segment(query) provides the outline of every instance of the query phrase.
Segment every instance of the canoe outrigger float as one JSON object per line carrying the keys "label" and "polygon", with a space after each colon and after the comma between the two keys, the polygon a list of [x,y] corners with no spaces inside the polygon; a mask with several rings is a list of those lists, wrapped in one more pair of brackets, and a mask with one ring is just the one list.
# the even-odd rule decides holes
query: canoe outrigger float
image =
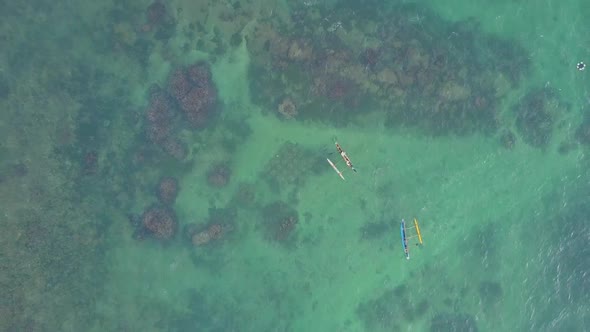
{"label": "canoe outrigger float", "polygon": [[345,179],[342,173],[336,166],[328,157],[327,159],[328,163],[329,163],[334,170],[335,170],[342,180],[346,180]]}
{"label": "canoe outrigger float", "polygon": [[[348,167],[351,169],[355,172],[357,172],[356,168],[353,165],[350,159],[346,153],[338,143],[339,142],[335,141],[336,148],[338,152]],[[340,177],[342,180],[346,180],[345,179],[341,171],[337,168],[335,163],[333,162],[328,158],[327,157],[327,161]]]}
{"label": "canoe outrigger float", "polygon": [[[413,221],[414,226],[406,227],[406,223],[404,219],[401,220],[400,227],[400,233],[405,256],[409,260],[410,258],[408,242],[409,239],[417,237],[419,243],[416,243],[416,245],[422,245],[423,243],[419,226],[418,221],[415,217]],[[408,236],[406,231],[410,229],[415,229],[416,235]]]}

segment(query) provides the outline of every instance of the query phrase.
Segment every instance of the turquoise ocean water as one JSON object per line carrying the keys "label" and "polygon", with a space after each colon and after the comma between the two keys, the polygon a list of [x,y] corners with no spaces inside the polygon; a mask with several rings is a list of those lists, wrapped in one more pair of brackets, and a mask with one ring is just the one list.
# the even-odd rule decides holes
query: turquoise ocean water
{"label": "turquoise ocean water", "polygon": [[[589,1],[503,1],[249,0],[221,1],[39,1],[4,3],[1,14],[0,111],[0,331],[590,331],[590,175],[587,155],[590,148],[590,69],[578,70],[578,63],[590,64]],[[423,244],[408,238],[411,260],[405,260],[399,228],[401,220],[419,220]],[[336,150],[337,139],[358,171],[349,169]],[[345,180],[332,170],[326,159],[333,161]]]}

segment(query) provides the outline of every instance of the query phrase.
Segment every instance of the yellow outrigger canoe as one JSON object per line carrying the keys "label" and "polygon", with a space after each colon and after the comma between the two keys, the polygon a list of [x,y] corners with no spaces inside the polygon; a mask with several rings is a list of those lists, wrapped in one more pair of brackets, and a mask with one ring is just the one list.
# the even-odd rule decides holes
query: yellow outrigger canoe
{"label": "yellow outrigger canoe", "polygon": [[423,243],[421,234],[420,229],[418,223],[418,221],[415,217],[414,219],[414,223],[416,231],[417,236],[420,244],[422,245]]}

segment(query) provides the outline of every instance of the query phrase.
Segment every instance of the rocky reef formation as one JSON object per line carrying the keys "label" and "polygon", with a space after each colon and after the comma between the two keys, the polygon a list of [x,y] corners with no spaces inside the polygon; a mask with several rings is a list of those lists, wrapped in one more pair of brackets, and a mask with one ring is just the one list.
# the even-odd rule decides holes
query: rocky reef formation
{"label": "rocky reef formation", "polygon": [[187,147],[178,138],[176,132],[178,129],[176,110],[176,105],[174,101],[166,91],[157,86],[151,87],[149,104],[145,114],[145,124],[147,137],[152,143],[159,147],[169,155],[178,160],[184,160],[188,154]]}
{"label": "rocky reef formation", "polygon": [[257,203],[257,189],[255,185],[250,183],[243,182],[239,183],[233,196],[231,201],[232,206],[235,206],[241,208],[256,208],[258,204]]}
{"label": "rocky reef formation", "polygon": [[150,90],[149,104],[145,112],[145,122],[146,134],[149,140],[177,160],[184,160],[189,152],[185,143],[178,138],[181,131],[187,122],[194,130],[202,129],[210,125],[214,115],[218,109],[217,93],[208,64],[203,62],[199,62],[190,66],[176,68],[169,79],[167,90],[154,85]]}
{"label": "rocky reef formation", "polygon": [[287,120],[296,118],[298,114],[297,108],[295,104],[291,98],[287,97],[286,98],[282,100],[278,107],[278,112],[283,118]]}
{"label": "rocky reef formation", "polygon": [[178,182],[175,178],[171,177],[164,177],[159,180],[156,194],[158,199],[162,204],[167,205],[172,205],[175,201],[179,191],[179,187]]}
{"label": "rocky reef formation", "polygon": [[513,149],[516,144],[517,140],[515,134],[511,131],[513,130],[505,129],[501,131],[499,138],[501,146],[508,150],[509,150]]}
{"label": "rocky reef formation", "polygon": [[146,209],[141,218],[141,224],[138,230],[142,235],[148,235],[160,241],[165,241],[173,239],[177,230],[177,225],[176,214],[170,208],[157,205],[153,205]]}
{"label": "rocky reef formation", "polygon": [[190,236],[191,242],[194,246],[203,246],[215,241],[222,239],[226,233],[231,231],[233,228],[233,226],[216,223],[210,223],[201,230],[195,232]]}
{"label": "rocky reef formation", "polygon": [[174,18],[168,10],[167,6],[161,0],[156,0],[149,5],[146,9],[145,13],[146,23],[141,27],[141,31],[145,33],[152,33],[156,39],[168,39],[175,32],[176,22]]}
{"label": "rocky reef formation", "polygon": [[217,92],[211,78],[210,67],[205,63],[201,62],[185,68],[178,68],[172,75],[169,82],[169,92],[174,98],[190,124],[196,128],[203,128],[208,124],[215,110],[217,99]]}
{"label": "rocky reef formation", "polygon": [[209,215],[205,223],[190,223],[185,227],[184,232],[187,240],[195,247],[201,247],[220,242],[231,232],[235,230],[234,222],[236,215],[236,210],[232,208],[209,209]]}
{"label": "rocky reef formation", "polygon": [[269,241],[279,243],[292,248],[296,243],[296,238],[294,233],[299,220],[299,217],[297,211],[286,203],[281,201],[277,201],[263,206],[262,215],[262,227],[264,238]]}
{"label": "rocky reef formation", "polygon": [[[335,6],[317,4],[313,6],[292,5],[292,16],[288,20],[274,19],[257,24],[249,37],[249,49],[252,60],[251,79],[253,100],[271,109],[284,103],[287,90],[289,100],[298,107],[296,119],[325,120],[332,124],[346,124],[366,115],[372,110],[383,110],[390,126],[407,125],[419,127],[429,134],[464,134],[476,131],[487,133],[494,132],[499,126],[497,118],[499,100],[512,88],[518,86],[522,76],[529,71],[530,66],[526,51],[513,43],[485,34],[474,20],[455,23],[445,22],[434,13],[414,5],[403,5],[381,11],[367,10],[366,14],[344,1]],[[285,119],[284,112],[279,111],[277,115]],[[327,17],[317,13],[331,12]],[[426,22],[419,17],[429,17]]]}
{"label": "rocky reef formation", "polygon": [[216,163],[210,167],[207,173],[207,183],[210,187],[217,188],[221,188],[227,186],[230,180],[232,172],[229,166],[229,163],[225,162]]}

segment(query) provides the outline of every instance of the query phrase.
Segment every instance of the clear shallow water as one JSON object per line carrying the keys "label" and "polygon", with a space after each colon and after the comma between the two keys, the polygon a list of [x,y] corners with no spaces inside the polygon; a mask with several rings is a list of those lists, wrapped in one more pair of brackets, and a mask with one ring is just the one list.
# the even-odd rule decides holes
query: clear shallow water
{"label": "clear shallow water", "polygon": [[[9,5],[3,30],[5,56],[0,65],[3,139],[0,189],[3,205],[2,293],[9,294],[0,306],[3,330],[174,331],[423,331],[585,330],[588,320],[588,189],[586,150],[580,128],[588,105],[588,74],[574,69],[578,61],[590,62],[583,22],[590,10],[583,2],[475,5],[458,1],[408,4],[390,10],[373,1],[353,6],[346,3],[244,2],[212,5],[177,1],[146,11],[150,3]],[[161,143],[149,139],[151,95],[154,83],[168,91],[171,74],[204,59],[220,102],[204,129],[190,127],[182,104],[175,106],[169,128],[188,153],[180,161],[165,153]],[[178,228],[174,238],[162,242],[144,228],[142,212],[157,202],[156,185],[162,176],[175,176],[180,189],[173,205]],[[399,219],[419,218],[425,246],[411,248],[412,260],[405,261],[398,236]],[[359,170],[355,175],[340,162],[346,183],[331,171],[324,158],[337,160],[332,143],[336,136]],[[213,224],[223,225],[222,239],[194,247],[189,237]],[[227,184],[210,180],[210,169],[222,161],[232,172]],[[294,100],[299,114],[287,120],[276,109],[287,98]],[[378,79],[388,68],[395,68],[395,89]],[[336,84],[334,66],[352,86]],[[355,90],[372,92],[371,100],[356,99]],[[324,59],[328,47],[339,51],[342,57]],[[285,224],[285,215],[297,215],[297,224]],[[430,80],[448,90],[419,81],[431,72]],[[462,121],[453,116],[460,107],[467,113]],[[317,79],[329,87],[323,97]],[[437,54],[447,59],[432,67]],[[281,52],[283,38],[301,43],[289,43]],[[413,74],[418,83],[403,83]],[[536,90],[541,101],[526,95]],[[549,117],[534,117],[545,109]]]}

